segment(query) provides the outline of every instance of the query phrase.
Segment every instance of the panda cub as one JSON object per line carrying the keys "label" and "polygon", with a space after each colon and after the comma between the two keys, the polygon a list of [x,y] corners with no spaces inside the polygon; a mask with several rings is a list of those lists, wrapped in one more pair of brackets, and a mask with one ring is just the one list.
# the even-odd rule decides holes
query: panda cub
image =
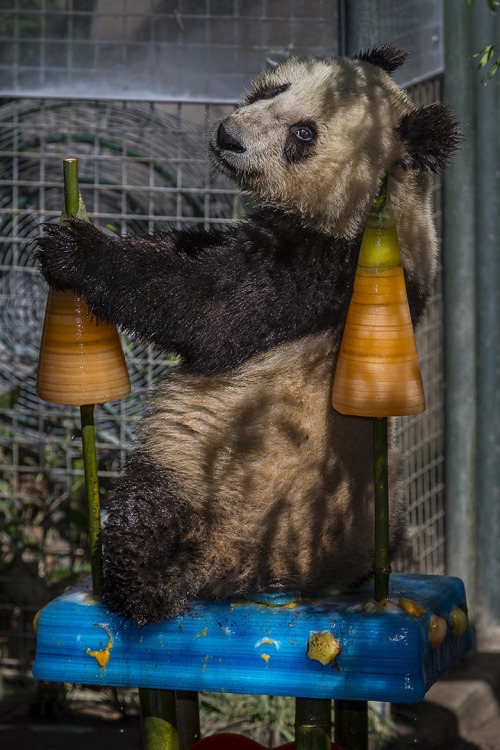
{"label": "panda cub", "polygon": [[[192,598],[218,598],[288,588],[310,595],[328,586],[349,587],[369,577],[374,554],[372,420],[338,414],[331,406],[332,382],[339,345],[351,295],[359,247],[367,215],[386,174],[399,234],[410,307],[414,323],[422,316],[432,285],[436,261],[436,242],[430,205],[431,172],[441,169],[458,142],[457,125],[442,104],[417,109],[389,75],[404,62],[405,53],[384,46],[351,59],[289,59],[259,77],[241,104],[214,129],[209,148],[214,165],[256,198],[259,208],[249,217],[223,231],[175,231],[148,236],[109,237],[82,220],[47,226],[36,250],[44,277],[56,289],[70,289],[82,296],[97,317],[181,357],[181,366],[159,387],[142,422],[138,445],[114,490],[102,536],[104,563],[103,599],[109,610],[142,625],[183,614]],[[395,545],[403,529],[397,456],[391,456],[391,542]]]}

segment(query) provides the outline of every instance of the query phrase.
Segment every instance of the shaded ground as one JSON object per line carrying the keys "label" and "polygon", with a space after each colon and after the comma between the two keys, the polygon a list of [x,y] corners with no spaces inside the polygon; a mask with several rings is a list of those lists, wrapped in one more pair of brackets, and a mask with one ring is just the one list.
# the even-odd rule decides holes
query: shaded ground
{"label": "shaded ground", "polygon": [[[132,691],[107,688],[101,689],[74,688],[65,692],[60,685],[41,683],[28,679],[15,685],[4,683],[4,690],[0,697],[0,746],[1,750],[105,750],[142,750],[141,733],[136,694]],[[393,706],[393,714],[399,735],[397,740],[377,746],[379,750],[500,750],[500,653],[474,654],[455,667],[430,690],[425,700],[421,704]]]}
{"label": "shaded ground", "polygon": [[[0,723],[0,747],[4,750],[23,750],[28,747],[37,750],[109,750],[142,750],[140,726],[138,720],[132,718],[120,720],[105,721],[94,719],[66,719],[56,723],[39,721],[33,724],[29,718],[9,723]],[[437,745],[428,740],[420,741],[416,735],[406,747],[412,747],[421,750],[500,750],[500,719],[493,720],[476,732],[473,742],[457,737],[439,740]]]}
{"label": "shaded ground", "polygon": [[36,750],[142,750],[141,737],[139,722],[130,719],[107,722],[94,720],[63,720],[57,724],[44,722],[33,723],[27,718],[23,720],[17,720],[13,723],[0,724],[0,747],[4,750],[23,750],[29,748]]}

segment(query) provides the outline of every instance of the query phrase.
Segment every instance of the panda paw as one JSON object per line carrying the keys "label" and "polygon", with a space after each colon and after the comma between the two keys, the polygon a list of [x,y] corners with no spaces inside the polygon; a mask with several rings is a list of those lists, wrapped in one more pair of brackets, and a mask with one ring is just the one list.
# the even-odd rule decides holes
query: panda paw
{"label": "panda paw", "polygon": [[102,595],[103,602],[110,611],[126,619],[135,621],[139,627],[151,624],[157,624],[164,620],[169,620],[184,613],[193,597],[189,597],[185,573],[175,565],[166,566],[160,580],[157,576],[143,575],[138,571],[129,568],[128,575],[123,575],[123,570],[116,574],[108,569],[105,574]]}
{"label": "panda paw", "polygon": [[34,254],[40,265],[41,273],[49,284],[57,290],[71,289],[77,291],[81,281],[91,266],[92,249],[102,241],[103,234],[90,223],[79,219],[70,219],[61,225],[51,224],[43,225],[44,235],[35,240],[35,250]]}

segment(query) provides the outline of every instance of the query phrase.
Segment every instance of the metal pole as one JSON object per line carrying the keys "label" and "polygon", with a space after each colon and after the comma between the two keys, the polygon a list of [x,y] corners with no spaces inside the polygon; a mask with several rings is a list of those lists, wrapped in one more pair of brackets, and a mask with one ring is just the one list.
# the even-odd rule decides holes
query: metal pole
{"label": "metal pole", "polygon": [[475,475],[476,443],[476,400],[475,271],[474,150],[470,124],[474,117],[474,98],[471,77],[471,44],[472,10],[465,2],[445,0],[445,55],[444,98],[452,107],[465,132],[466,140],[460,151],[455,154],[446,173],[444,185],[443,279],[444,286],[445,368],[446,453],[445,457],[447,573],[461,577],[467,587],[469,604],[474,610],[476,595],[476,479]]}
{"label": "metal pole", "polygon": [[371,48],[380,44],[381,36],[381,23],[380,0],[343,0],[339,9],[339,16],[344,25],[339,34],[340,45],[345,47],[343,54],[351,55]]}
{"label": "metal pole", "polygon": [[[476,548],[478,563],[478,598],[481,609],[480,630],[500,629],[500,544],[500,277],[500,130],[500,72],[496,73],[485,87],[481,82],[485,70],[474,72],[471,62],[475,95],[474,141],[476,160],[475,164],[476,226],[477,333],[477,482],[478,536]],[[484,1],[473,3],[473,48],[477,52],[489,44],[500,44],[500,12],[493,14]]]}

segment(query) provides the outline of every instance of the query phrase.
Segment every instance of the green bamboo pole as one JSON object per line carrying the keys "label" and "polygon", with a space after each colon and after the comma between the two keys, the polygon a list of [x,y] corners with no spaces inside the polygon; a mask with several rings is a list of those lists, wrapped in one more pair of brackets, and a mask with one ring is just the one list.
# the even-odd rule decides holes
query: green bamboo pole
{"label": "green bamboo pole", "polygon": [[145,750],[179,750],[179,740],[176,725],[177,720],[176,711],[176,698],[175,691],[158,689],[140,688],[139,691],[142,731],[143,743]]}
{"label": "green bamboo pole", "polygon": [[[80,406],[80,414],[82,433],[85,484],[88,509],[89,537],[93,592],[95,596],[100,595],[102,575],[102,558],[100,544],[100,504],[97,469],[97,462],[95,440],[94,411],[94,404]],[[78,175],[78,158],[71,157],[63,159],[64,189],[64,205],[60,220],[60,224],[70,217],[77,217],[88,221],[88,216],[79,190]]]}
{"label": "green bamboo pole", "polygon": [[[80,406],[86,495],[88,508],[89,536],[93,592],[97,597],[100,593],[102,576],[102,562],[99,538],[100,534],[100,503],[97,470],[97,462],[95,442],[94,404]],[[61,224],[69,217],[77,217],[87,220],[88,218],[79,190],[78,177],[78,159],[71,157],[63,160],[64,184],[64,207],[61,217]]]}
{"label": "green bamboo pole", "polygon": [[295,698],[295,750],[330,750],[331,746],[331,700],[327,699]]}
{"label": "green bamboo pole", "polygon": [[100,502],[98,482],[96,449],[95,442],[94,409],[94,404],[80,406],[80,411],[82,431],[85,483],[88,509],[89,537],[93,592],[94,596],[100,596],[102,576],[102,555],[100,541]]}
{"label": "green bamboo pole", "polygon": [[80,206],[80,196],[78,182],[78,160],[73,157],[63,159],[64,189],[64,208],[60,223],[63,223],[66,218],[71,217],[78,217]]}
{"label": "green bamboo pole", "polygon": [[374,485],[375,507],[375,586],[374,595],[375,601],[380,602],[388,599],[389,594],[390,558],[389,521],[388,465],[388,436],[387,417],[373,419],[374,435]]}

